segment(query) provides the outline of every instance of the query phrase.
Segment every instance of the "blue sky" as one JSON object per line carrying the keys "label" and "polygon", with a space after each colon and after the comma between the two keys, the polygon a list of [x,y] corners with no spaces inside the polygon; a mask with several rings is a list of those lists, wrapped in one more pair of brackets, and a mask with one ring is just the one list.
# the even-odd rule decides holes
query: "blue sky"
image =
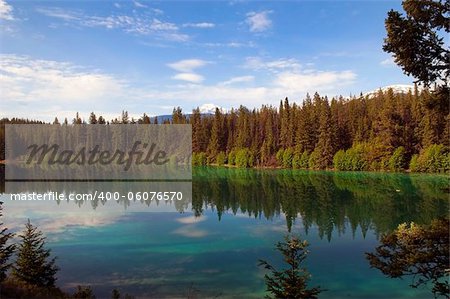
{"label": "blue sky", "polygon": [[357,94],[392,84],[411,84],[412,78],[406,77],[381,48],[385,34],[384,20],[389,9],[401,10],[401,1],[144,1],[18,1],[0,0],[0,117],[24,117],[52,120],[55,116],[72,118],[78,110],[85,119],[92,110],[109,118],[117,116],[126,109],[132,116],[169,114],[174,106],[180,106],[187,112],[198,106],[210,103],[225,108],[237,107],[242,104],[252,108],[267,104],[277,105],[287,95],[291,101],[301,102],[307,92],[331,96]]}

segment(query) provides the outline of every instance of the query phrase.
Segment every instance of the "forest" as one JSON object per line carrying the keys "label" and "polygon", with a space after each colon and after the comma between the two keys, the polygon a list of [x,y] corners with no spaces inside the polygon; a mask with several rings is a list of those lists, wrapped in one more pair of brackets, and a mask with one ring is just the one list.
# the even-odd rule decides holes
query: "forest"
{"label": "forest", "polygon": [[[426,88],[421,89],[416,85],[415,89],[407,93],[396,93],[391,89],[384,91],[380,89],[377,94],[347,98],[341,97],[329,99],[316,93],[312,97],[308,95],[301,103],[289,102],[288,98],[281,101],[279,107],[264,105],[258,109],[249,109],[244,106],[225,112],[217,107],[214,115],[201,114],[199,108],[193,110],[191,114],[184,114],[180,107],[174,108],[171,117],[166,119],[162,124],[192,124],[192,165],[225,165],[241,167],[276,167],[300,169],[325,169],[367,171],[401,171],[408,170],[416,172],[450,172],[450,155],[449,151],[450,121],[448,99],[437,92],[433,92]],[[123,111],[121,117],[108,121],[92,112],[86,122],[78,113],[72,121],[64,120],[63,124],[157,124],[157,118],[151,118],[145,113],[139,119],[129,118],[127,111]],[[2,119],[0,124],[11,123],[41,123],[22,119]],[[54,124],[60,124],[59,120],[55,118]]]}

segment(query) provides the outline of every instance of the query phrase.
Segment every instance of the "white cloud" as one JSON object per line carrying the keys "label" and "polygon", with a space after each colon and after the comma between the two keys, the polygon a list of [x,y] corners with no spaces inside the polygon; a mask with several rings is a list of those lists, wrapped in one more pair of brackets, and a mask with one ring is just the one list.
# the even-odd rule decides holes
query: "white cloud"
{"label": "white cloud", "polygon": [[256,70],[268,70],[272,72],[277,72],[285,70],[300,70],[301,65],[296,59],[290,58],[282,58],[274,60],[265,61],[258,57],[247,57],[245,62],[244,67],[245,68]]}
{"label": "white cloud", "polygon": [[139,8],[147,8],[147,5],[145,5],[137,1],[133,1],[134,5]]}
{"label": "white cloud", "polygon": [[356,75],[351,71],[344,71],[340,72],[330,71],[316,71],[314,72],[310,71],[307,73],[303,73],[285,72],[278,75],[274,80],[274,84],[282,88],[288,92],[293,91],[310,91],[310,92],[322,89],[334,89],[339,86],[348,84],[352,82],[356,79]]}
{"label": "white cloud", "polygon": [[182,217],[176,219],[176,221],[182,224],[193,224],[205,221],[207,218],[207,216],[193,216],[194,215],[190,216]]}
{"label": "white cloud", "polygon": [[167,22],[163,22],[157,19],[153,19],[152,23],[150,25],[150,29],[155,30],[163,30],[174,31],[178,30],[178,28],[175,24]]}
{"label": "white cloud", "polygon": [[[156,18],[150,19],[148,15],[144,14],[136,14],[132,16],[124,15],[94,16],[86,15],[79,11],[71,11],[55,7],[45,8],[42,7],[37,9],[38,12],[47,16],[64,20],[70,24],[74,24],[86,27],[103,27],[109,29],[119,29],[124,31],[124,32],[150,36],[169,41],[184,42],[189,40],[189,36],[180,32],[178,26],[175,24],[170,22],[166,22]],[[162,10],[154,9],[154,14],[162,14]]]}
{"label": "white cloud", "polygon": [[36,9],[37,12],[49,17],[51,17],[61,19],[65,21],[73,21],[80,20],[82,16],[79,12],[66,10],[56,7],[40,7]]}
{"label": "white cloud", "polygon": [[214,28],[216,24],[207,22],[203,22],[201,23],[187,23],[183,24],[183,27],[202,28]]}
{"label": "white cloud", "polygon": [[[318,92],[322,95],[334,96],[340,94],[344,86],[349,86],[354,83],[357,77],[353,71],[322,71],[311,69],[307,71],[290,67],[279,68],[284,63],[271,63],[262,65],[278,66],[280,71],[273,73],[266,82],[257,81],[257,76],[249,75],[235,76],[226,81],[209,84],[204,83],[204,77],[194,71],[210,62],[199,59],[190,59],[174,62],[167,65],[178,72],[171,78],[185,83],[152,86],[148,85],[135,86],[135,82],[123,80],[114,75],[65,62],[35,59],[25,56],[2,54],[0,58],[0,90],[2,90],[0,106],[0,117],[26,117],[50,121],[57,115],[61,122],[66,116],[71,120],[77,110],[86,118],[91,110],[109,119],[125,108],[132,116],[140,115],[144,112],[162,114],[172,110],[167,108],[179,105],[186,111],[206,103],[213,103],[220,107],[237,107],[242,104],[251,108],[266,104],[276,105],[279,100],[287,96],[296,101],[302,100],[306,93]],[[283,58],[271,61],[288,61]],[[240,83],[252,82],[251,86]]]}
{"label": "white cloud", "polygon": [[0,0],[0,20],[10,20],[8,21],[14,20],[13,13],[13,7],[10,5],[4,0]]}
{"label": "white cloud", "polygon": [[198,59],[185,59],[187,60],[182,60],[168,64],[169,67],[180,72],[192,72],[194,69],[202,67],[208,64],[209,62],[204,60]]}
{"label": "white cloud", "polygon": [[279,74],[270,82],[264,85],[248,87],[233,85],[216,84],[214,85],[193,84],[180,86],[174,86],[166,90],[160,90],[153,92],[143,92],[142,97],[148,99],[154,99],[165,100],[168,102],[179,103],[180,100],[190,104],[194,107],[206,102],[213,102],[220,106],[231,107],[239,107],[241,104],[251,108],[258,107],[263,104],[271,104],[276,105],[278,101],[286,96],[297,101],[302,100],[307,93],[313,93],[317,91],[322,95],[327,95],[332,96],[339,95],[343,86],[351,85],[356,79],[356,74],[351,71],[344,71],[340,72],[330,71],[313,71],[315,72],[304,73],[286,72]]}
{"label": "white cloud", "polygon": [[164,11],[160,9],[155,8],[151,8],[152,12],[158,15],[160,15],[164,14]]}
{"label": "white cloud", "polygon": [[387,67],[396,66],[395,61],[394,63],[394,59],[395,58],[392,57],[388,58],[380,62],[380,65]]}
{"label": "white cloud", "polygon": [[111,75],[79,67],[69,63],[44,60],[38,60],[25,56],[1,54],[0,59],[0,85],[2,102],[0,110],[4,113],[11,113],[9,116],[25,111],[31,112],[29,107],[33,107],[33,113],[40,113],[44,111],[70,109],[81,109],[88,106],[92,109],[97,108],[105,109],[111,101],[122,99],[127,88],[125,82],[116,78]]}
{"label": "white cloud", "polygon": [[121,5],[120,4],[116,2],[115,4],[114,2],[114,7],[116,7],[118,9],[122,8],[121,7]]}
{"label": "white cloud", "polygon": [[223,42],[225,43],[219,42],[212,43],[210,42],[206,43],[202,43],[201,45],[209,47],[220,47],[239,48],[247,47],[249,48],[253,48],[256,46],[254,42],[250,41],[246,42]]}
{"label": "white cloud", "polygon": [[198,74],[192,73],[179,73],[172,77],[172,78],[176,80],[180,80],[189,82],[194,83],[199,83],[203,81],[204,79],[204,77]]}
{"label": "white cloud", "polygon": [[264,11],[260,12],[250,12],[246,14],[247,18],[246,19],[246,23],[247,23],[249,27],[249,31],[257,33],[265,31],[271,28],[272,26],[272,22],[269,17],[269,14],[273,12],[271,11]]}
{"label": "white cloud", "polygon": [[248,75],[246,76],[242,76],[234,77],[228,80],[221,83],[221,85],[229,85],[237,83],[241,83],[250,82],[254,80],[254,76],[250,76]]}

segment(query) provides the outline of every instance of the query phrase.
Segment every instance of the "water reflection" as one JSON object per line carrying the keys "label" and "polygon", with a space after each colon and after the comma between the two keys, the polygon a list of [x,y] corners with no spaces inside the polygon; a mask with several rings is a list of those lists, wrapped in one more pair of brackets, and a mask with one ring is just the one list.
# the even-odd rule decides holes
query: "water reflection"
{"label": "water reflection", "polygon": [[264,217],[271,220],[274,216],[284,215],[289,231],[299,215],[307,234],[312,225],[317,225],[320,237],[331,239],[333,230],[340,234],[344,234],[348,223],[354,235],[357,228],[361,228],[363,235],[370,229],[375,231],[377,235],[391,231],[400,223],[413,221],[417,223],[429,223],[432,219],[446,215],[449,207],[448,177],[438,176],[371,173],[314,172],[283,170],[276,171],[270,170],[265,171],[257,170],[200,168],[194,172],[192,209],[200,216],[204,210],[209,208],[216,209],[219,220],[224,212],[228,211],[245,213],[252,217]]}
{"label": "water reflection", "polygon": [[[109,201],[10,202],[6,193],[0,197],[5,203],[5,223],[15,232],[14,226],[21,228],[28,217],[48,235],[49,245],[59,258],[60,273],[58,279],[61,287],[72,292],[76,284],[92,285],[96,294],[108,298],[113,288],[120,287],[123,291],[137,296],[165,298],[182,297],[193,285],[200,290],[200,297],[213,297],[221,292],[227,298],[262,298],[265,294],[264,273],[257,268],[257,258],[276,260],[273,246],[290,230],[308,240],[312,246],[307,265],[313,276],[313,283],[329,289],[321,298],[372,298],[376,293],[378,298],[425,298],[430,295],[427,291],[410,289],[407,282],[387,279],[375,269],[370,269],[364,254],[377,247],[380,234],[392,231],[399,223],[412,221],[427,225],[432,219],[447,215],[449,206],[448,177],[439,176],[369,173],[344,173],[277,170],[251,170],[216,168],[195,168],[192,183],[187,183],[192,190],[192,197],[180,202],[132,201],[125,199]],[[150,182],[104,182],[103,187],[94,182],[16,182],[17,191],[83,192],[97,190],[126,193],[149,190]]]}
{"label": "water reflection", "polygon": [[[378,236],[391,231],[401,223],[414,221],[419,224],[427,224],[436,218],[446,216],[449,208],[448,176],[368,173],[315,172],[284,170],[263,170],[212,168],[194,168],[192,187],[190,182],[37,182],[6,182],[10,192],[46,192],[51,191],[60,193],[115,192],[122,194],[118,201],[111,201],[116,205],[120,205],[127,209],[134,203],[143,203],[133,207],[141,211],[161,211],[157,207],[161,205],[180,213],[193,211],[196,217],[200,217],[207,209],[215,212],[220,222],[223,213],[229,213],[271,220],[280,216],[286,219],[287,230],[290,231],[295,221],[300,221],[307,235],[312,226],[317,226],[319,237],[331,240],[334,231],[338,235],[344,234],[350,228],[353,236],[359,227],[364,237],[370,229]],[[182,201],[128,200],[128,192],[144,192],[152,190],[173,190],[174,188],[182,191],[185,195]],[[79,200],[70,202],[79,206],[88,205],[95,209],[105,206],[107,201],[102,199],[87,201]],[[62,205],[61,201],[52,204]],[[39,202],[33,205],[38,207]]]}

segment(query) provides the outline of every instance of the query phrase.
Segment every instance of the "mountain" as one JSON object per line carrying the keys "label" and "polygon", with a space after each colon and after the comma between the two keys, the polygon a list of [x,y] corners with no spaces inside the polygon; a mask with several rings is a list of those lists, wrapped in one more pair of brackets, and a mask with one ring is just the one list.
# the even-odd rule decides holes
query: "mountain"
{"label": "mountain", "polygon": [[363,94],[364,97],[367,96],[370,98],[376,96],[380,89],[384,92],[385,92],[389,89],[392,89],[394,93],[401,93],[405,94],[409,92],[409,91],[414,92],[414,85],[398,84],[394,84],[396,85],[391,85],[372,90]]}

